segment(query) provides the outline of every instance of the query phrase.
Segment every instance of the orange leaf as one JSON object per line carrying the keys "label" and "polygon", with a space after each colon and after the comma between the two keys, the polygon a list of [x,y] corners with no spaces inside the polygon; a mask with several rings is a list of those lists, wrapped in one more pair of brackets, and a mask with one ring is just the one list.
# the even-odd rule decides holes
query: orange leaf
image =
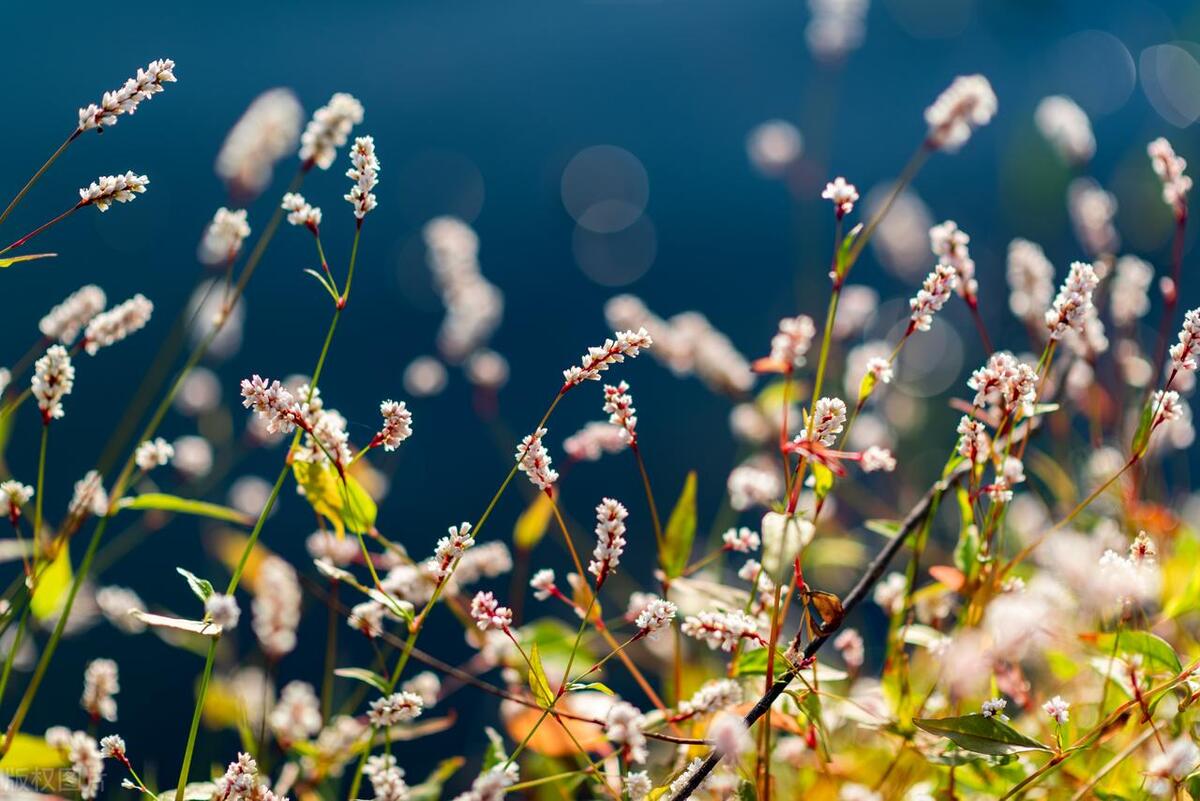
{"label": "orange leaf", "polygon": [[945,565],[934,565],[929,568],[929,574],[935,579],[953,591],[960,591],[965,584],[965,578],[962,572],[953,566]]}

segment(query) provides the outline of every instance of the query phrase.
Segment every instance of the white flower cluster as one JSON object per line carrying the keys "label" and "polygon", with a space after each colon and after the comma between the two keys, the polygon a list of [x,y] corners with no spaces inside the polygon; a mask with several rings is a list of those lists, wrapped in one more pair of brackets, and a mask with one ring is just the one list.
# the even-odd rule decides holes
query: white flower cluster
{"label": "white flower cluster", "polygon": [[1007,701],[1002,698],[994,698],[983,702],[981,708],[981,713],[984,718],[996,718],[1000,720],[1007,720],[1007,716],[1003,713],[1007,706]]}
{"label": "white flower cluster", "polygon": [[369,757],[363,769],[363,775],[370,781],[374,794],[375,801],[406,801],[410,796],[410,788],[405,781],[405,771],[397,765],[396,757],[391,754],[380,754]]}
{"label": "white flower cluster", "polygon": [[354,208],[354,215],[360,222],[377,204],[376,198],[372,191],[378,183],[379,161],[375,154],[375,149],[373,136],[357,137],[349,155],[353,165],[345,175],[355,182],[350,191],[344,197]]}
{"label": "white flower cluster", "polygon": [[725,549],[742,553],[749,553],[758,549],[761,543],[758,533],[746,527],[728,529],[722,536],[723,545]]}
{"label": "white flower cluster", "polygon": [[833,203],[837,219],[841,219],[852,211],[855,203],[860,198],[855,185],[848,183],[843,177],[839,176],[833,181],[827,183],[821,195],[823,199],[829,200]]}
{"label": "white flower cluster", "polygon": [[440,583],[445,580],[453,571],[455,562],[460,559],[466,550],[475,544],[471,531],[471,524],[465,521],[459,526],[449,526],[448,535],[441,538],[437,542],[433,559],[431,573],[435,582]]}
{"label": "white flower cluster", "polygon": [[1150,311],[1149,291],[1154,279],[1154,269],[1147,261],[1132,255],[1123,255],[1117,260],[1109,293],[1110,311],[1114,324],[1118,326],[1130,326]]}
{"label": "white flower cluster", "polygon": [[237,761],[230,763],[224,775],[217,779],[211,801],[287,801],[286,798],[277,797],[267,785],[259,783],[258,767],[256,762],[248,753],[239,753]]}
{"label": "white flower cluster", "polygon": [[1069,711],[1070,704],[1057,695],[1045,702],[1042,707],[1044,712],[1048,715],[1059,725],[1065,725],[1069,720]]}
{"label": "white flower cluster", "polygon": [[833,647],[838,651],[846,665],[852,669],[857,669],[862,667],[865,657],[865,651],[864,640],[857,630],[850,628],[842,630],[833,641]]}
{"label": "white flower cluster", "polygon": [[301,135],[299,157],[306,165],[312,164],[324,170],[329,168],[335,160],[337,149],[345,144],[354,125],[361,123],[364,117],[364,111],[360,102],[348,93],[335,93],[327,104],[317,110]]}
{"label": "white flower cluster", "polygon": [[471,789],[455,797],[454,801],[504,801],[506,790],[517,782],[519,777],[517,763],[511,762],[506,764],[501,763],[476,777],[472,784]]}
{"label": "white flower cluster", "polygon": [[976,464],[981,464],[988,459],[990,452],[990,441],[984,424],[968,415],[964,415],[960,420],[957,431],[960,436],[958,451],[961,455]]}
{"label": "white flower cluster", "polygon": [[1182,326],[1178,336],[1178,343],[1169,348],[1172,365],[1175,370],[1188,372],[1196,370],[1198,365],[1197,358],[1200,354],[1200,307],[1186,312]]}
{"label": "white flower cluster", "polygon": [[31,382],[31,390],[42,413],[44,422],[48,424],[51,419],[61,418],[64,414],[62,399],[73,391],[75,372],[69,353],[62,345],[52,345],[41,358],[36,361]]}
{"label": "white flower cluster", "polygon": [[707,683],[694,693],[691,698],[680,703],[678,712],[682,716],[688,716],[711,713],[741,703],[743,698],[743,692],[739,683],[731,679],[721,679]]}
{"label": "white flower cluster", "polygon": [[481,631],[495,630],[507,630],[512,623],[513,617],[511,609],[500,604],[492,592],[481,591],[474,596],[471,603],[470,613],[477,626]]}
{"label": "white flower cluster", "polygon": [[731,652],[738,643],[744,641],[751,647],[764,644],[761,633],[762,625],[758,619],[739,610],[728,612],[704,611],[686,618],[681,627],[682,633],[702,641],[714,650],[718,648],[726,652]]}
{"label": "white flower cluster", "polygon": [[147,472],[157,467],[169,464],[175,453],[173,446],[162,437],[158,437],[153,440],[148,440],[139,444],[135,451],[135,463],[140,470]]}
{"label": "white flower cluster", "polygon": [[617,386],[605,385],[603,389],[604,395],[604,401],[603,410],[609,414],[609,425],[617,428],[622,434],[628,444],[636,444],[637,435],[636,428],[638,420],[627,382],[621,381]]}
{"label": "white flower cluster", "polygon": [[302,681],[292,681],[283,687],[278,701],[271,710],[268,717],[268,722],[274,735],[285,747],[291,743],[304,741],[320,732],[322,725],[319,701],[312,685]]}
{"label": "white flower cluster", "polygon": [[254,584],[254,598],[251,605],[253,630],[265,654],[274,659],[278,659],[294,650],[297,642],[297,630],[301,617],[302,593],[297,572],[285,559],[272,555],[265,558],[258,569]]}
{"label": "white flower cluster", "polygon": [[1113,223],[1118,207],[1116,197],[1102,188],[1095,180],[1088,177],[1080,177],[1072,181],[1068,188],[1068,210],[1077,238],[1088,253],[1095,257],[1116,252],[1120,245],[1120,238]]}
{"label": "white flower cluster", "polygon": [[372,726],[379,728],[413,720],[421,714],[424,706],[421,697],[412,692],[400,691],[375,700],[369,705],[368,718]]}
{"label": "white flower cluster", "polygon": [[1073,165],[1086,164],[1093,156],[1097,145],[1090,121],[1085,111],[1068,96],[1055,95],[1043,98],[1035,109],[1034,118],[1035,124],[1041,134],[1054,148],[1065,161]]}
{"label": "white flower cluster", "polygon": [[103,93],[101,104],[91,104],[79,110],[78,129],[81,132],[113,125],[117,122],[117,117],[123,114],[133,114],[141,102],[162,91],[164,83],[176,81],[173,71],[175,64],[171,59],[153,60],[144,69],[139,68],[134,78],[129,78],[120,89]]}
{"label": "white flower cluster", "polygon": [[504,308],[504,301],[501,290],[482,276],[478,257],[479,241],[476,232],[462,220],[444,215],[429,221],[423,228],[423,236],[427,251],[427,261],[446,312],[438,334],[438,347],[444,357],[454,363],[460,362],[485,345],[500,323]]}
{"label": "white flower cluster", "polygon": [[930,228],[929,233],[931,251],[937,256],[940,263],[948,264],[956,269],[958,276],[956,287],[958,294],[969,302],[974,302],[977,294],[978,286],[975,276],[975,264],[970,255],[968,245],[971,237],[952,220],[947,220]]}
{"label": "white flower cluster", "polygon": [[1092,295],[1099,282],[1098,278],[1092,265],[1084,262],[1073,262],[1065,282],[1061,286],[1052,307],[1045,315],[1045,323],[1049,330],[1051,339],[1061,339],[1068,330],[1073,330],[1083,335],[1089,317],[1094,313]]}
{"label": "white flower cluster", "polygon": [[131,298],[106,311],[96,315],[88,323],[84,333],[84,348],[89,355],[95,355],[101,348],[113,345],[145,327],[151,318],[154,308],[153,303],[138,292]]}
{"label": "white flower cluster", "polygon": [[231,210],[225,207],[220,207],[207,227],[199,247],[198,257],[203,264],[210,265],[224,264],[233,260],[239,253],[246,238],[250,236],[251,230],[247,220],[247,213],[245,209]]}
{"label": "white flower cluster", "polygon": [[1186,407],[1178,392],[1173,390],[1157,390],[1152,399],[1152,408],[1156,410],[1152,425],[1153,427],[1183,419],[1186,413]]}
{"label": "white flower cluster", "polygon": [[281,208],[288,212],[287,221],[292,225],[308,227],[315,235],[319,228],[322,218],[321,208],[310,205],[301,194],[293,192],[284,193],[281,203]]}
{"label": "white flower cluster", "polygon": [[973,130],[987,124],[997,111],[997,99],[989,82],[983,75],[958,76],[926,110],[924,116],[929,128],[927,140],[931,147],[953,152],[967,142]]}
{"label": "white flower cluster", "polygon": [[975,370],[967,382],[967,386],[977,392],[972,403],[976,407],[981,408],[989,404],[996,406],[1002,417],[1019,411],[1028,417],[1036,400],[1038,373],[1033,367],[1019,360],[1012,354],[1006,351],[999,351],[991,355],[985,365]]}
{"label": "white flower cluster", "polygon": [[517,447],[515,457],[520,471],[524,473],[537,488],[544,491],[549,490],[558,478],[558,474],[551,466],[551,457],[542,440],[547,432],[547,428],[540,428],[532,434],[525,436],[522,441]]}
{"label": "white flower cluster", "polygon": [[581,429],[564,440],[562,444],[564,450],[571,459],[577,461],[597,461],[605,453],[617,453],[629,446],[629,438],[627,430],[607,422],[595,421],[588,423]]}
{"label": "white flower cluster", "polygon": [[105,308],[107,301],[104,291],[96,285],[85,285],[71,294],[63,301],[51,309],[39,322],[39,330],[48,340],[55,340],[64,345],[70,345],[88,322]]}
{"label": "white flower cluster", "polygon": [[380,412],[384,422],[382,428],[376,435],[374,441],[383,446],[386,451],[393,451],[412,434],[412,416],[405,403],[391,400],[386,400],[380,404]]}
{"label": "white flower cluster", "polygon": [[835,444],[837,437],[843,430],[847,418],[846,403],[839,398],[823,397],[816,401],[810,418],[794,442],[818,442],[826,447],[831,447]]}
{"label": "white flower cluster", "polygon": [[635,619],[635,625],[651,639],[655,639],[660,632],[671,624],[677,613],[677,606],[672,602],[652,596],[642,606]]}
{"label": "white flower cluster", "polygon": [[270,184],[276,163],[295,149],[303,119],[303,108],[293,92],[285,88],[273,88],[256,97],[228,133],[217,156],[215,167],[216,173],[226,184],[232,194],[241,197],[254,198]]}
{"label": "white flower cluster", "polygon": [[61,726],[56,726],[46,730],[44,737],[46,744],[60,752],[66,759],[74,773],[75,789],[84,801],[89,801],[96,798],[102,788],[104,767],[102,754],[95,739],[83,731],[73,731]]}
{"label": "white flower cluster", "polygon": [[1176,154],[1170,143],[1165,138],[1159,137],[1149,144],[1147,150],[1154,171],[1163,183],[1162,197],[1165,203],[1173,207],[1180,207],[1186,204],[1187,196],[1193,184],[1192,179],[1183,172],[1187,166],[1186,160]]}
{"label": "white flower cluster", "polygon": [[800,315],[793,318],[785,318],[780,321],[777,332],[771,339],[770,360],[791,369],[803,367],[806,362],[806,355],[816,334],[816,328],[811,318],[806,315]]}
{"label": "white flower cluster", "polygon": [[130,170],[120,176],[101,176],[87,187],[79,189],[80,200],[76,207],[95,205],[99,211],[104,212],[115,202],[125,203],[133,200],[136,194],[144,193],[150,179],[144,175],[137,175]]}
{"label": "white flower cluster", "polygon": [[932,324],[933,314],[942,308],[958,284],[958,272],[953,266],[939,263],[925,279],[921,290],[910,300],[911,320],[910,326],[912,330],[929,331]]}
{"label": "white flower cluster", "polygon": [[872,445],[863,451],[861,457],[861,464],[863,471],[868,473],[881,471],[886,472],[891,472],[895,470],[897,463],[895,458],[889,450],[880,446]]}
{"label": "white flower cluster", "polygon": [[605,733],[609,740],[625,751],[630,761],[636,763],[644,763],[649,755],[644,731],[647,721],[637,708],[625,701],[618,701],[610,707],[606,718]]}
{"label": "white flower cluster", "polygon": [[241,392],[244,407],[253,410],[265,424],[267,432],[287,434],[293,431],[300,416],[299,406],[291,393],[277,380],[269,381],[256,374],[249,379],[244,379],[241,383]]}
{"label": "white flower cluster", "polygon": [[0,482],[0,517],[7,518],[15,524],[21,513],[21,507],[28,503],[34,496],[34,490],[31,486],[22,484],[18,481],[10,479]]}
{"label": "white flower cluster", "polygon": [[586,380],[599,380],[601,372],[606,371],[611,364],[623,362],[626,357],[633,358],[639,355],[641,349],[650,347],[653,341],[646,329],[642,327],[635,331],[629,330],[616,332],[613,339],[606,339],[602,346],[589,348],[587,353],[581,358],[579,366],[573,366],[563,371],[564,381],[564,389],[580,384]]}
{"label": "white flower cluster", "polygon": [[1037,324],[1041,322],[1054,294],[1054,268],[1039,245],[1028,240],[1017,238],[1010,242],[1007,253],[1006,276],[1010,291],[1009,306],[1014,316],[1029,324]]}
{"label": "white flower cluster", "polygon": [[238,604],[234,596],[218,593],[214,593],[205,600],[205,612],[208,618],[225,632],[235,629],[239,621],[241,612]]}
{"label": "white flower cluster", "polygon": [[113,721],[117,720],[117,705],[114,696],[120,689],[117,664],[113,660],[101,658],[90,661],[84,671],[84,688],[80,703],[83,709],[96,721],[102,720]]}
{"label": "white flower cluster", "polygon": [[80,518],[88,514],[99,516],[107,514],[109,503],[109,499],[102,483],[102,478],[97,470],[89,470],[82,479],[76,482],[74,486],[73,495],[68,507],[69,516]]}
{"label": "white flower cluster", "polygon": [[597,523],[595,529],[597,543],[593,552],[593,560],[589,563],[588,572],[595,576],[598,590],[607,577],[618,565],[626,544],[624,536],[626,530],[625,521],[628,515],[627,509],[619,502],[611,498],[604,498],[596,508]]}

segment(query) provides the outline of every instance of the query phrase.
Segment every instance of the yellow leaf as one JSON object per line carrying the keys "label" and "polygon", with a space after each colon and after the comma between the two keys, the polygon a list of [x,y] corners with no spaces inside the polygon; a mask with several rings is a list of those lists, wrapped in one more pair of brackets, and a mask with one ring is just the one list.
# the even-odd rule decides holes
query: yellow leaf
{"label": "yellow leaf", "polygon": [[296,461],[292,464],[294,476],[304,491],[304,495],[316,513],[329,520],[339,537],[343,537],[346,530],[357,533],[365,533],[374,527],[377,511],[375,502],[353,475],[346,475],[344,484],[334,467],[327,462],[315,463]]}
{"label": "yellow leaf", "polygon": [[57,256],[57,253],[40,253],[38,254],[31,254],[16,256],[5,258],[0,258],[0,269],[7,268],[16,263],[42,259]]}
{"label": "yellow leaf", "polygon": [[73,580],[73,573],[70,562],[68,545],[64,542],[59,548],[51,563],[38,576],[31,602],[31,611],[38,620],[45,620],[53,617],[60,609]]}
{"label": "yellow leaf", "polygon": [[40,769],[63,767],[68,764],[66,757],[61,751],[51,746],[41,737],[21,733],[17,733],[8,751],[0,762],[0,773],[15,775]]}
{"label": "yellow leaf", "polygon": [[553,505],[549,496],[545,493],[538,493],[531,504],[519,517],[514,527],[513,536],[514,543],[518,550],[528,551],[535,547],[545,535],[552,515]]}
{"label": "yellow leaf", "polygon": [[551,688],[543,667],[538,645],[535,641],[531,647],[530,658],[531,669],[529,675],[530,687],[535,699],[545,708],[551,707],[555,700],[555,694]]}

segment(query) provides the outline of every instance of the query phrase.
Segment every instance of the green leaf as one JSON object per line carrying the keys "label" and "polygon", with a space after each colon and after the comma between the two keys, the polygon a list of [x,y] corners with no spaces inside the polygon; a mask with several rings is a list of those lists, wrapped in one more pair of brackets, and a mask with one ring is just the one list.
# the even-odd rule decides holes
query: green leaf
{"label": "green leaf", "polygon": [[[732,673],[733,677],[760,675],[765,675],[769,650],[765,648],[758,648],[753,650],[741,652]],[[775,677],[785,672],[790,668],[789,663],[776,651],[773,670]]]}
{"label": "green leaf", "polygon": [[1146,446],[1151,432],[1154,410],[1154,402],[1152,400],[1144,405],[1131,445],[1131,452],[1136,455],[1142,453]]}
{"label": "green leaf", "polygon": [[615,695],[614,691],[605,684],[601,682],[591,682],[589,683],[575,683],[571,684],[569,689],[572,691],[577,691],[596,690],[606,695],[613,696]]}
{"label": "green leaf", "polygon": [[437,766],[421,784],[411,787],[407,796],[408,801],[438,801],[441,797],[444,783],[465,764],[466,760],[461,755],[442,760]]}
{"label": "green leaf", "polygon": [[985,717],[981,714],[972,714],[964,716],[935,719],[914,719],[913,724],[932,734],[948,738],[961,748],[976,753],[998,756],[1028,751],[1053,751],[1050,747],[1026,736],[994,717]]}
{"label": "green leaf", "polygon": [[826,497],[833,486],[834,480],[834,475],[832,471],[824,465],[814,461],[811,466],[812,474],[814,481],[813,489],[815,494],[818,499],[822,499]]}
{"label": "green leaf", "polygon": [[294,477],[303,489],[305,498],[317,513],[331,522],[340,537],[348,530],[354,533],[367,533],[374,527],[378,508],[374,501],[358,481],[351,475],[346,475],[344,485],[335,467],[326,461],[318,462],[307,462],[296,460],[292,465]]}
{"label": "green leaf", "polygon": [[879,519],[870,519],[864,522],[864,526],[867,530],[887,538],[894,538],[900,530],[901,526],[900,521]]}
{"label": "green leaf", "polygon": [[682,491],[668,520],[664,535],[662,565],[669,578],[678,577],[686,567],[694,540],[697,524],[696,499],[696,472],[691,470],[687,476]]}
{"label": "green leaf", "polygon": [[844,277],[847,266],[846,262],[855,241],[863,228],[863,224],[859,223],[852,228],[845,236],[838,250],[836,266],[836,272],[839,278]]}
{"label": "green leaf", "polygon": [[38,254],[28,254],[4,258],[0,258],[0,269],[4,269],[9,267],[16,263],[38,260],[57,256],[57,253],[40,253]]}
{"label": "green leaf", "polygon": [[758,796],[754,783],[748,780],[742,780],[737,787],[735,797],[738,801],[757,801]]}
{"label": "green leaf", "polygon": [[193,593],[204,603],[214,594],[214,587],[210,581],[198,577],[189,571],[181,567],[176,567],[177,572],[184,577]]}
{"label": "green leaf", "polygon": [[126,497],[119,502],[118,509],[142,510],[155,510],[199,516],[249,527],[254,522],[252,518],[236,510],[213,503],[161,493],[145,493],[134,497]]}
{"label": "green leaf", "polygon": [[1140,655],[1149,663],[1171,674],[1180,674],[1183,669],[1182,663],[1175,651],[1169,643],[1155,634],[1145,631],[1124,631],[1099,635],[1096,639],[1096,645],[1101,652],[1107,655],[1115,652],[1119,654]]}
{"label": "green leaf", "polygon": [[365,668],[355,668],[340,668],[335,670],[334,674],[339,677],[353,679],[367,684],[377,689],[383,693],[388,693],[389,689],[387,680],[377,673]]}
{"label": "green leaf", "polygon": [[531,647],[529,656],[530,660],[529,683],[534,697],[543,708],[551,708],[557,696],[551,688],[542,663],[539,647],[535,641]]}
{"label": "green leaf", "polygon": [[0,761],[0,772],[14,776],[39,770],[62,767],[68,764],[67,756],[47,743],[42,737],[17,732],[5,756]]}
{"label": "green leaf", "polygon": [[336,303],[340,299],[333,288],[329,283],[326,277],[310,268],[304,270],[304,272],[310,275],[319,281]]}

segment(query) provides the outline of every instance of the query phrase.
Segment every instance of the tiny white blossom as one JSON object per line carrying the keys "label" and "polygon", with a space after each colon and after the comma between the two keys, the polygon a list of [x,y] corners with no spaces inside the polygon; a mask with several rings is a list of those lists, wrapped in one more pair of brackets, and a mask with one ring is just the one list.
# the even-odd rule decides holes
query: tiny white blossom
{"label": "tiny white blossom", "polygon": [[646,719],[634,706],[624,701],[618,701],[610,707],[606,720],[605,733],[609,740],[626,751],[629,761],[637,763],[644,763],[649,755],[643,730],[646,724]]}
{"label": "tiny white blossom", "polygon": [[513,621],[512,610],[499,604],[493,593],[480,591],[476,594],[471,603],[470,613],[480,631],[487,631],[492,629],[507,630]]}
{"label": "tiny white blossom", "polygon": [[232,210],[222,207],[217,210],[205,231],[199,247],[199,258],[202,263],[210,265],[223,264],[232,260],[238,255],[246,238],[250,236],[251,230],[247,220],[247,213],[245,209]]}
{"label": "tiny white blossom", "polygon": [[948,264],[938,264],[925,280],[921,289],[910,301],[911,317],[910,330],[929,331],[932,324],[933,314],[942,308],[958,284],[958,271]]}
{"label": "tiny white blossom", "polygon": [[852,211],[855,203],[860,197],[855,186],[847,182],[843,177],[839,176],[832,181],[827,183],[821,196],[824,199],[830,200],[834,205],[836,217],[840,219]]}
{"label": "tiny white blossom", "polygon": [[364,117],[364,111],[360,102],[348,93],[335,93],[327,104],[316,111],[301,136],[300,160],[307,165],[314,165],[324,170],[329,168],[335,160],[337,149],[344,145],[354,125],[361,123]]}
{"label": "tiny white blossom", "polygon": [[1045,703],[1042,708],[1044,712],[1052,718],[1059,725],[1066,724],[1069,720],[1069,708],[1070,704],[1064,700],[1061,696],[1056,695]]}
{"label": "tiny white blossom", "polygon": [[1004,712],[1007,706],[1007,700],[1000,698],[995,698],[983,702],[981,709],[982,715],[987,718],[996,718],[1000,720],[1006,720],[1008,719]]}
{"label": "tiny white blossom", "polygon": [[373,136],[357,137],[350,153],[352,166],[345,175],[355,182],[349,193],[343,197],[354,207],[354,215],[360,222],[377,204],[376,198],[372,191],[378,183],[379,161],[376,157]]}
{"label": "tiny white blossom", "polygon": [[412,434],[412,416],[405,403],[386,400],[380,404],[380,413],[384,421],[383,427],[375,437],[374,443],[383,445],[385,451],[393,451]]}
{"label": "tiny white blossom", "polygon": [[61,345],[52,345],[35,364],[31,384],[31,389],[42,415],[44,423],[48,424],[51,419],[61,418],[64,414],[62,399],[73,391],[75,370],[67,350]]}
{"label": "tiny white blossom", "polygon": [[624,536],[626,527],[624,522],[628,515],[626,508],[619,502],[610,498],[604,498],[596,508],[597,523],[595,529],[597,541],[593,554],[593,560],[589,563],[588,570],[596,579],[597,589],[601,586],[606,578],[618,565],[626,544]]}
{"label": "tiny white blossom", "polygon": [[638,614],[634,624],[651,639],[655,639],[660,632],[671,624],[677,614],[677,606],[673,603],[657,597],[653,597],[647,601]]}
{"label": "tiny white blossom", "polygon": [[128,171],[122,175],[110,176],[101,176],[87,187],[79,189],[80,200],[76,207],[94,205],[101,212],[106,212],[113,202],[125,203],[132,201],[137,194],[144,193],[149,183],[148,177]]}
{"label": "tiny white blossom", "polygon": [[721,536],[726,549],[743,553],[749,553],[758,549],[761,543],[758,533],[747,527],[736,528],[732,527]]}
{"label": "tiny white blossom", "polygon": [[281,202],[281,208],[288,212],[287,220],[291,225],[304,226],[316,233],[319,228],[322,218],[321,208],[310,205],[300,193],[289,192],[284,195]]}
{"label": "tiny white blossom", "polygon": [[645,328],[641,327],[636,331],[629,330],[616,332],[613,339],[607,339],[602,346],[589,348],[587,353],[581,358],[579,366],[574,366],[563,371],[565,381],[561,392],[586,380],[599,380],[600,373],[608,369],[611,364],[623,362],[626,357],[633,358],[639,355],[641,349],[648,348],[653,344],[653,340]]}
{"label": "tiny white blossom", "polygon": [[929,127],[927,139],[930,146],[948,151],[955,151],[965,144],[974,129],[987,124],[996,113],[997,100],[990,84],[983,75],[958,76],[925,112],[925,119]]}
{"label": "tiny white blossom", "polygon": [[152,302],[139,293],[105,312],[98,314],[89,321],[84,333],[84,348],[89,355],[95,355],[101,348],[113,345],[145,327],[150,320],[154,307]]}
{"label": "tiny white blossom", "polygon": [[157,467],[169,464],[175,453],[174,447],[163,438],[159,437],[155,439],[142,442],[135,451],[135,462],[138,468],[147,472]]}
{"label": "tiny white blossom", "polygon": [[558,473],[551,468],[551,457],[544,445],[543,438],[547,432],[547,428],[540,428],[531,435],[527,435],[517,447],[515,457],[520,471],[524,473],[537,488],[544,491],[549,489],[558,479]]}
{"label": "tiny white blossom", "polygon": [[109,91],[104,93],[99,104],[91,104],[79,110],[78,123],[78,131],[82,132],[114,125],[119,115],[135,113],[140,103],[163,90],[163,84],[176,81],[174,74],[175,63],[169,59],[153,60],[144,68],[139,68],[135,76],[128,79],[120,89]]}
{"label": "tiny white blossom", "polygon": [[208,597],[205,603],[205,609],[206,613],[216,625],[227,631],[236,627],[240,617],[240,609],[235,598],[229,595],[214,593]]}
{"label": "tiny white blossom", "polygon": [[374,701],[369,705],[368,718],[373,726],[378,727],[390,726],[417,718],[423,712],[423,703],[421,697],[412,692],[400,691]]}

